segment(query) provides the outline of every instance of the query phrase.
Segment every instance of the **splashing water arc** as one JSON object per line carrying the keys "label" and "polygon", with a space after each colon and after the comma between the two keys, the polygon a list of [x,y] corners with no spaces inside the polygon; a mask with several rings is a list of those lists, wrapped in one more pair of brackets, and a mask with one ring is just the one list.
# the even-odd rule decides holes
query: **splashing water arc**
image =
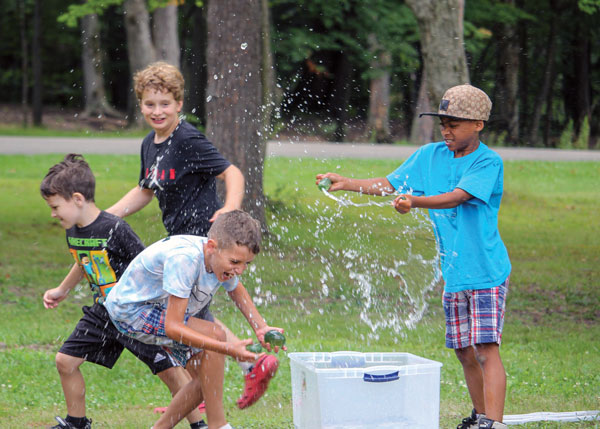
{"label": "splashing water arc", "polygon": [[[362,210],[359,216],[368,222],[373,216],[384,217],[391,231],[395,234],[391,251],[379,248],[376,240],[369,240],[368,236],[376,234],[367,228],[361,228],[357,225],[354,233],[356,248],[343,250],[348,276],[357,288],[356,293],[360,302],[360,319],[375,332],[381,328],[389,328],[396,332],[413,328],[422,318],[427,308],[427,295],[435,286],[440,279],[439,264],[439,251],[433,233],[433,225],[427,213],[421,210],[413,210],[407,215],[401,216],[392,207],[392,200],[398,195],[394,194],[380,202],[368,197],[366,202],[356,202],[346,197],[334,196],[325,189],[321,189],[322,193],[336,202],[338,208],[336,216],[343,216],[343,212],[357,208]],[[388,209],[377,209],[371,214],[365,209],[371,206]],[[328,223],[323,223],[322,233],[325,235]]]}
{"label": "splashing water arc", "polygon": [[[298,309],[298,315],[289,316],[303,318],[307,322],[325,326],[329,323],[339,323],[340,317],[360,331],[360,325],[367,326],[368,338],[377,339],[379,330],[386,329],[399,333],[415,327],[422,319],[427,309],[427,299],[440,280],[439,268],[439,254],[429,216],[421,210],[414,210],[402,216],[392,208],[390,197],[369,197],[353,194],[352,199],[339,192],[334,196],[325,189],[320,189],[327,198],[310,199],[310,203],[299,202],[271,215],[270,230],[277,244],[272,250],[279,261],[281,287],[294,289],[293,300]],[[261,305],[276,301],[277,297],[269,292],[258,277],[257,304]],[[297,183],[295,189],[282,188],[282,192],[297,192],[301,189]],[[298,216],[305,218],[307,222],[297,223]],[[317,317],[311,318],[312,313],[317,313]]]}

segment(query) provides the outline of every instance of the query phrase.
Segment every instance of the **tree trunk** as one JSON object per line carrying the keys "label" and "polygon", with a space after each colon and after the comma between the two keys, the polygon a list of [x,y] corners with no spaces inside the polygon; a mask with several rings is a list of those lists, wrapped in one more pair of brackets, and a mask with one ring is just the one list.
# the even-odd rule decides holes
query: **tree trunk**
{"label": "tree trunk", "polygon": [[[152,42],[150,28],[150,17],[147,9],[145,0],[125,0],[123,4],[124,18],[127,40],[127,49],[131,75],[141,70],[151,63],[157,60],[154,46]],[[141,127],[143,124],[143,118],[138,112],[137,105],[137,101],[133,90],[131,89],[128,106],[128,121],[130,126],[137,126]]]}
{"label": "tree trunk", "polygon": [[424,116],[419,119],[419,113],[431,112],[431,103],[428,95],[427,84],[427,75],[424,69],[419,87],[417,102],[415,109],[415,114],[413,118],[411,129],[410,141],[414,144],[422,145],[433,141],[434,133],[434,118],[430,116]]}
{"label": "tree trunk", "polygon": [[551,73],[549,80],[548,89],[546,92],[546,103],[545,101],[546,108],[543,131],[543,138],[544,146],[551,147],[551,135],[550,135],[554,112],[553,109],[554,90],[553,90],[555,82],[556,73],[553,67]]}
{"label": "tree trunk", "polygon": [[[577,32],[577,36],[573,43],[573,61],[575,80],[574,80],[576,97],[574,121],[576,125],[575,129],[578,134],[586,116],[591,123],[591,112],[590,65],[591,61],[590,40],[590,29],[585,25],[580,25]],[[580,18],[580,22],[585,22],[585,18],[583,12],[577,11]]]}
{"label": "tree trunk", "polygon": [[22,119],[22,123],[23,127],[27,127],[29,122],[28,119],[28,95],[29,91],[28,70],[28,60],[29,56],[26,29],[26,6],[24,2],[17,2],[17,5],[19,13],[19,27],[21,42],[21,76],[22,74],[21,83],[21,95]]}
{"label": "tree trunk", "polygon": [[33,89],[33,124],[36,126],[41,126],[42,124],[43,107],[42,94],[43,89],[42,72],[42,63],[41,40],[42,29],[41,16],[42,0],[35,0],[34,7],[33,32],[32,55],[32,64],[34,84]]}
{"label": "tree trunk", "polygon": [[261,0],[261,18],[262,54],[262,68],[261,72],[262,90],[262,123],[264,128],[263,135],[265,139],[272,133],[272,128],[271,123],[274,109],[280,104],[282,96],[282,91],[277,88],[276,81],[276,76],[272,50],[271,45],[271,25],[270,12],[268,0]]}
{"label": "tree trunk", "polygon": [[83,74],[84,106],[83,117],[102,115],[118,117],[121,115],[115,109],[110,106],[107,100],[104,86],[103,53],[101,49],[99,23],[97,13],[84,16],[81,20],[82,68]]}
{"label": "tree trunk", "polygon": [[[519,69],[518,73],[519,77],[518,90],[519,106],[520,104],[518,124],[521,135],[524,135],[530,124],[530,106],[528,98],[529,92],[529,54],[530,50],[529,43],[529,34],[528,30],[531,23],[527,20],[520,20],[517,25],[519,53]],[[523,0],[517,0],[517,7],[523,9]]]}
{"label": "tree trunk", "polygon": [[[554,12],[556,7],[552,7],[552,14],[551,21],[549,25],[549,31],[547,44],[547,49],[545,53],[546,62],[545,63],[543,81],[539,91],[536,96],[532,118],[528,138],[526,143],[531,146],[536,146],[538,142],[539,130],[539,126],[542,113],[542,108],[547,96],[550,86],[554,68],[554,59],[556,47],[556,36],[557,14]],[[551,0],[551,4],[555,5],[555,2]]]}
{"label": "tree trunk", "polygon": [[206,26],[205,13],[206,9],[193,5],[189,15],[189,21],[182,22],[182,27],[189,33],[189,38],[182,38],[182,43],[188,40],[191,46],[184,46],[182,52],[184,56],[182,62],[182,67],[186,77],[186,98],[185,100],[186,112],[190,112],[200,119],[203,124],[206,124],[205,105],[205,95],[207,79],[206,66]]}
{"label": "tree trunk", "polygon": [[176,3],[164,7],[158,8],[153,12],[152,18],[152,30],[153,38],[156,50],[157,59],[165,61],[180,68],[180,48],[178,30],[178,11]]}
{"label": "tree trunk", "polygon": [[226,2],[212,0],[208,2],[207,19],[208,40],[207,55],[207,68],[208,74],[206,111],[207,115],[206,134],[222,154],[241,170],[246,180],[246,194],[242,208],[259,220],[266,231],[266,224],[264,212],[265,200],[263,192],[263,173],[266,142],[259,134],[262,129],[260,108],[262,92],[260,67],[261,63],[261,7],[260,0],[230,0]]}
{"label": "tree trunk", "polygon": [[370,48],[373,60],[371,62],[371,71],[375,74],[370,80],[370,86],[368,118],[368,129],[370,140],[379,143],[390,143],[392,140],[389,123],[390,87],[390,75],[391,57],[390,53],[382,50],[373,33],[369,37]]}
{"label": "tree trunk", "polygon": [[348,107],[350,96],[350,86],[352,66],[346,54],[344,51],[336,53],[335,58],[333,91],[331,97],[331,105],[336,123],[336,129],[333,138],[334,142],[341,142],[345,141],[346,133],[346,126],[348,115]]}
{"label": "tree trunk", "polygon": [[[498,56],[498,65],[495,96],[494,98],[495,110],[493,118],[494,122],[498,124],[497,128],[507,131],[507,142],[513,145],[517,145],[519,138],[519,115],[518,82],[519,60],[519,47],[516,27],[507,25],[502,23],[498,25],[496,32],[497,36]],[[508,3],[514,6],[515,0],[504,0],[504,3]]]}
{"label": "tree trunk", "polygon": [[437,111],[437,106],[446,90],[453,86],[470,82],[469,78],[463,41],[463,22],[464,0],[407,0],[406,2],[416,16],[420,34],[420,38],[429,97],[436,107],[433,111]]}

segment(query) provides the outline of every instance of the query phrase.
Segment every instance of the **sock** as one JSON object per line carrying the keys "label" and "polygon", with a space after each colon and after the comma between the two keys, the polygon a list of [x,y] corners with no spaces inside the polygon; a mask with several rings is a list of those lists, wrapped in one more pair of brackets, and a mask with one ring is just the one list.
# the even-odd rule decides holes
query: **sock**
{"label": "sock", "polygon": [[238,362],[238,364],[242,370],[245,375],[249,373],[251,370],[253,366],[254,365],[250,362]]}
{"label": "sock", "polygon": [[83,417],[73,417],[69,415],[67,415],[65,419],[65,421],[78,428],[84,428],[87,422],[87,418],[85,416]]}
{"label": "sock", "polygon": [[207,427],[205,422],[202,418],[201,420],[195,423],[191,423],[190,426],[191,429],[202,429]]}
{"label": "sock", "polygon": [[227,424],[223,426],[218,429],[233,429],[230,424]]}

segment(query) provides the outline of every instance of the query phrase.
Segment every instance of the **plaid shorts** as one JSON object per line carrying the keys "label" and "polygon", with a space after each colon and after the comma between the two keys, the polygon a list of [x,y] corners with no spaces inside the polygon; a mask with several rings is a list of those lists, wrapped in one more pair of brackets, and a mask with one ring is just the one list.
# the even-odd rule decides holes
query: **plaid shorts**
{"label": "plaid shorts", "polygon": [[491,288],[460,291],[461,292],[443,294],[443,303],[446,319],[446,347],[453,349],[458,349],[485,343],[501,343],[505,309],[505,300],[509,283],[509,277],[501,285]]}

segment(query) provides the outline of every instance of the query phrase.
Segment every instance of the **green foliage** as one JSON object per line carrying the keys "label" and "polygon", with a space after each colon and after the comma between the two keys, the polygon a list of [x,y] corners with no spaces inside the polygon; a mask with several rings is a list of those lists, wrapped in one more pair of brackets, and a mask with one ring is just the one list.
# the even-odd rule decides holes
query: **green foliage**
{"label": "green foliage", "polygon": [[352,55],[354,62],[363,63],[362,67],[368,66],[371,54],[367,40],[367,35],[374,34],[384,50],[398,56],[402,61],[397,67],[410,67],[414,69],[418,63],[418,55],[414,45],[416,41],[416,22],[410,10],[402,3],[392,0],[363,0],[327,2],[284,0],[273,0],[271,5],[275,22],[274,47],[276,54],[289,58],[292,62],[282,62],[279,67],[284,71],[296,70],[296,63],[309,59],[318,51],[343,51]]}
{"label": "green foliage", "polygon": [[68,10],[57,18],[58,22],[65,23],[67,26],[72,28],[77,26],[78,19],[90,14],[95,14],[102,15],[106,9],[112,6],[122,4],[123,0],[88,0],[82,4],[72,4],[68,6]]}
{"label": "green foliage", "polygon": [[573,120],[569,120],[568,124],[562,132],[560,136],[559,141],[557,147],[561,149],[573,149],[574,131],[574,125]]}
{"label": "green foliage", "polygon": [[[537,21],[536,15],[529,12],[510,3],[484,0],[475,0],[470,2],[465,8],[464,23],[464,31],[465,49],[467,53],[477,60],[480,55],[486,54],[489,48],[488,45],[495,41],[494,36],[498,25],[516,25],[520,22],[532,23]],[[488,72],[493,73],[493,67]]]}
{"label": "green foliage", "polygon": [[594,14],[600,10],[600,0],[578,0],[578,5],[579,9],[586,13],[590,15]]}
{"label": "green foliage", "polygon": [[[86,2],[82,4],[72,4],[68,6],[68,10],[57,18],[59,22],[64,23],[69,27],[76,27],[79,19],[90,14],[95,14],[102,15],[105,10],[113,6],[117,6],[122,4],[124,0],[86,0]],[[151,12],[157,8],[166,6],[171,0],[148,0],[148,10]],[[202,7],[203,3],[202,1],[196,1],[195,3],[197,7]]]}
{"label": "green foliage", "polygon": [[580,127],[579,133],[574,143],[574,149],[582,149],[584,150],[589,148],[590,130],[590,126],[588,116],[585,117]]}

